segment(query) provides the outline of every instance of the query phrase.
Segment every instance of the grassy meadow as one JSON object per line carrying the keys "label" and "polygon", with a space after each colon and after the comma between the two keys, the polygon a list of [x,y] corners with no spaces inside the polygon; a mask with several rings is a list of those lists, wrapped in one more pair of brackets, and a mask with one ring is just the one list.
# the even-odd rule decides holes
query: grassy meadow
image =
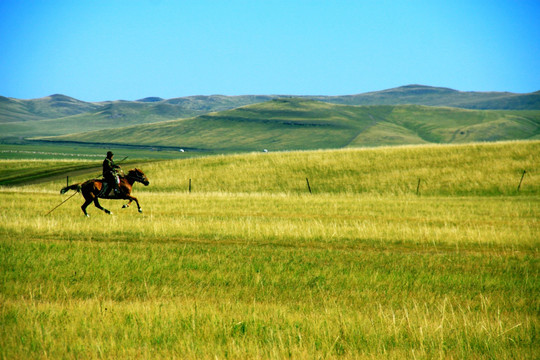
{"label": "grassy meadow", "polygon": [[[81,195],[58,194],[66,179],[24,186],[0,186],[0,358],[153,358],[211,359],[234,358],[382,358],[508,358],[525,359],[538,358],[540,267],[538,252],[540,202],[539,141],[445,146],[419,146],[217,156],[140,164],[150,181],[148,188],[136,183],[134,191],[144,211],[121,209],[122,201],[101,200],[103,206],[113,211],[112,217],[90,205],[90,218],[83,217]],[[44,160],[19,160],[20,166],[52,166]],[[14,166],[12,160],[0,160],[0,172]],[[75,175],[72,181],[84,181],[89,175]],[[48,215],[44,215],[64,200],[69,200]]]}

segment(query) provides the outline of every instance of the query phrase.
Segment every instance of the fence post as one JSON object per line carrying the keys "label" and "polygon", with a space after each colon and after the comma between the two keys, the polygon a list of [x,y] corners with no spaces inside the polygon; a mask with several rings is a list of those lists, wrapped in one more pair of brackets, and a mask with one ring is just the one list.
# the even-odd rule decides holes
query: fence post
{"label": "fence post", "polygon": [[419,177],[416,191],[417,196],[418,194],[419,196],[419,191],[421,180]]}
{"label": "fence post", "polygon": [[521,191],[520,190],[520,188],[522,184],[523,179],[526,173],[526,170],[524,170],[520,180],[519,184],[517,188],[517,192]]}
{"label": "fence post", "polygon": [[188,190],[189,188],[189,193],[191,193],[191,178],[189,178],[189,185]]}
{"label": "fence post", "polygon": [[309,182],[308,178],[306,177],[307,186],[310,193],[311,195],[312,192]]}

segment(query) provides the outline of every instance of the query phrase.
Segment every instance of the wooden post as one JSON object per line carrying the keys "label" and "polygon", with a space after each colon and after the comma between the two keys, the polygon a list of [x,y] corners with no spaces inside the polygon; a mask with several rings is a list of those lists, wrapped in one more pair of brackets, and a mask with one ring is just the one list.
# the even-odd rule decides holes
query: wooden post
{"label": "wooden post", "polygon": [[312,192],[309,182],[308,178],[306,177],[307,186],[310,193],[311,195]]}
{"label": "wooden post", "polygon": [[416,191],[417,196],[418,194],[419,196],[419,189],[421,180],[419,177]]}
{"label": "wooden post", "polygon": [[517,192],[521,191],[520,190],[521,185],[524,177],[526,173],[526,170],[524,170],[518,186],[517,188]]}
{"label": "wooden post", "polygon": [[191,177],[189,180],[189,193],[191,193]]}

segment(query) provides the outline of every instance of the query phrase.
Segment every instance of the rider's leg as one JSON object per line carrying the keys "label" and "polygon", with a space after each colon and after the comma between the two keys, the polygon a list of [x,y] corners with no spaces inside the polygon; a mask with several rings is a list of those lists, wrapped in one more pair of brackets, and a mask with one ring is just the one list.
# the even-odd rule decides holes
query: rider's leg
{"label": "rider's leg", "polygon": [[114,179],[114,189],[115,193],[119,194],[120,192],[120,180],[118,175],[116,175]]}

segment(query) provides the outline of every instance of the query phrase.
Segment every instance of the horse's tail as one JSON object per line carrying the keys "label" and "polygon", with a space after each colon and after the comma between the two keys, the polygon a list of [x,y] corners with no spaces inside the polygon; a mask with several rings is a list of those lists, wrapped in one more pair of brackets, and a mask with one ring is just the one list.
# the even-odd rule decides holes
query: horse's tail
{"label": "horse's tail", "polygon": [[82,191],[81,190],[81,183],[77,183],[77,184],[70,185],[65,187],[60,190],[60,193],[63,194],[70,190],[74,190],[78,192]]}

